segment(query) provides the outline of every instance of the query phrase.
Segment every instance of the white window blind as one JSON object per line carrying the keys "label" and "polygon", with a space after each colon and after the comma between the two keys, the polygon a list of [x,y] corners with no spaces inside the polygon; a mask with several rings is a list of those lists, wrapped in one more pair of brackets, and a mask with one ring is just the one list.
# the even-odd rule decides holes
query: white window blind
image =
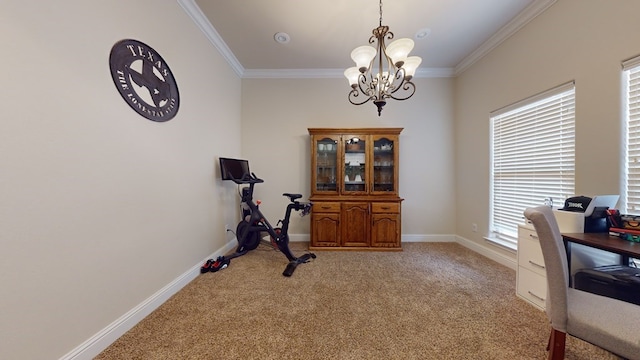
{"label": "white window blind", "polygon": [[623,71],[625,100],[625,107],[624,111],[625,115],[625,162],[623,178],[624,184],[622,199],[622,206],[628,214],[640,214],[640,57],[623,62]]}
{"label": "white window blind", "polygon": [[575,88],[571,82],[532,97],[491,113],[492,146],[491,211],[490,238],[512,248],[517,246],[517,225],[524,223],[523,212],[527,207],[542,205],[546,198],[552,198],[557,204],[574,195],[575,172]]}

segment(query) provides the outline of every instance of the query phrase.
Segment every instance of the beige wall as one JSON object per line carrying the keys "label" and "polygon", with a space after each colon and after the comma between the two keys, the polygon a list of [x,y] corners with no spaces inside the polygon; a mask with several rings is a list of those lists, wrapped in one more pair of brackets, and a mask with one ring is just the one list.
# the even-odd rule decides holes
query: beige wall
{"label": "beige wall", "polygon": [[[640,53],[640,47],[635,39],[640,35],[640,22],[636,21],[640,9],[640,2],[635,0],[604,1],[600,0],[560,0],[456,79],[455,89],[456,115],[456,163],[457,223],[456,234],[485,246],[482,236],[487,234],[489,221],[489,112],[571,80],[576,82],[576,193],[586,195],[620,193],[621,93],[621,61]],[[478,233],[471,232],[471,223],[478,223]]]}
{"label": "beige wall", "polygon": [[[26,2],[18,0],[3,0],[0,6],[0,31],[2,82],[0,89],[1,128],[0,135],[0,296],[0,359],[54,359],[62,356],[135,307],[226,243],[224,223],[234,221],[235,191],[221,185],[217,167],[218,155],[240,155],[241,82],[175,0],[154,0],[91,2],[80,0]],[[175,74],[182,101],[177,116],[167,123],[153,123],[136,114],[119,96],[110,76],[108,59],[112,44],[125,37],[143,41],[160,53]]]}
{"label": "beige wall", "polygon": [[[619,192],[620,61],[640,53],[634,40],[640,29],[635,17],[640,11],[638,0],[561,0],[455,79],[417,79],[418,92],[406,102],[390,101],[379,118],[373,105],[354,106],[345,101],[348,89],[345,79],[239,79],[174,0],[111,1],[105,4],[75,0],[36,4],[15,0],[4,1],[0,7],[0,41],[3,45],[3,85],[0,89],[1,124],[0,231],[0,347],[3,357],[21,359],[59,358],[97,333],[228,242],[223,225],[237,222],[237,197],[234,184],[222,184],[218,175],[217,156],[249,158],[253,171],[267,181],[255,190],[268,218],[275,223],[284,211],[283,191],[309,195],[309,127],[405,127],[401,137],[400,191],[403,201],[403,239],[415,241],[454,233],[480,250],[496,251],[513,260],[513,254],[487,245],[481,237],[487,233],[489,201],[489,112],[572,79],[576,81],[577,153],[577,192],[587,194]],[[147,121],[129,109],[115,90],[108,71],[109,48],[121,38],[132,38],[148,43],[164,57],[176,76],[182,100],[178,116],[163,125]],[[308,232],[308,218],[294,217],[291,232],[303,238]],[[471,232],[471,223],[478,223],[479,232]]]}
{"label": "beige wall", "polygon": [[[352,105],[346,100],[349,89],[346,79],[242,79],[242,155],[250,161],[252,170],[266,181],[256,187],[256,196],[263,201],[261,208],[267,217],[275,222],[282,217],[287,200],[280,195],[284,192],[300,192],[306,199],[310,194],[310,143],[307,127],[404,127],[400,137],[400,196],[405,199],[402,205],[402,230],[404,239],[421,240],[427,235],[453,234],[455,224],[454,213],[455,194],[454,188],[453,121],[453,80],[449,78],[416,79],[417,91],[413,97],[403,102],[390,100],[378,118],[376,106],[371,103],[359,106]],[[290,232],[294,234],[308,234],[309,218],[293,217]]]}

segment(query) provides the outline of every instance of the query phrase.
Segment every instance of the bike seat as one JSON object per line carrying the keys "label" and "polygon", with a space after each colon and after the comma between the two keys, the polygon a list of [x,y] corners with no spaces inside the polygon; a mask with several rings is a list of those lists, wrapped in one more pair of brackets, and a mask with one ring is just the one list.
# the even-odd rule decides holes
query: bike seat
{"label": "bike seat", "polygon": [[283,196],[285,196],[289,197],[291,202],[293,202],[297,199],[301,198],[303,196],[300,194],[295,194],[287,193],[283,193]]}

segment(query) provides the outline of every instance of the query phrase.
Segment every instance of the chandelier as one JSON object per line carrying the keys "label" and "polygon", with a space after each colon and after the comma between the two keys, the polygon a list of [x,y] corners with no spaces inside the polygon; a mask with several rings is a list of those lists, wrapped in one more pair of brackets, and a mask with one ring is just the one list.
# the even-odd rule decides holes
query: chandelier
{"label": "chandelier", "polygon": [[419,56],[407,57],[414,46],[414,41],[408,38],[404,38],[393,41],[387,46],[384,40],[392,40],[394,36],[387,26],[382,26],[382,0],[379,1],[380,17],[378,28],[373,29],[368,45],[361,46],[354,49],[350,55],[357,66],[346,69],[344,73],[352,89],[348,95],[349,101],[355,105],[361,105],[371,101],[377,106],[379,117],[387,98],[398,100],[408,100],[415,92],[416,86],[411,80],[422,60]]}

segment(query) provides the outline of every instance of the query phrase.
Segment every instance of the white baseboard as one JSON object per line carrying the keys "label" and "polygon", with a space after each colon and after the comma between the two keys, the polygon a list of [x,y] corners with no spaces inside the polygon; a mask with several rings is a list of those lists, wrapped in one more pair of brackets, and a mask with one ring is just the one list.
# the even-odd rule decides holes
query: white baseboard
{"label": "white baseboard", "polygon": [[517,268],[517,262],[515,257],[510,257],[500,253],[492,250],[488,247],[482,246],[477,243],[462,237],[456,235],[456,242],[488,258],[514,270],[518,269]]}
{"label": "white baseboard", "polygon": [[310,235],[308,234],[289,234],[289,241],[292,242],[310,242]]}
{"label": "white baseboard", "polygon": [[235,238],[231,241],[208,257],[204,259],[147,299],[129,311],[112,323],[65,355],[60,358],[60,360],[91,360],[139,322],[156,309],[200,274],[200,268],[207,259],[214,258],[227,253],[237,245]]}
{"label": "white baseboard", "polygon": [[[237,243],[235,239],[194,266],[144,301],[96,334],[59,359],[61,360],[91,360],[152,312],[199,275],[201,266],[207,259],[214,258],[227,253],[236,247]],[[494,251],[462,237],[447,234],[437,235],[406,234],[402,236],[402,242],[456,242],[505,266],[516,269],[516,260]],[[308,242],[310,238],[309,234],[293,234],[289,236],[291,242]]]}
{"label": "white baseboard", "polygon": [[447,234],[432,235],[420,234],[404,234],[400,237],[402,242],[455,242],[455,235]]}

